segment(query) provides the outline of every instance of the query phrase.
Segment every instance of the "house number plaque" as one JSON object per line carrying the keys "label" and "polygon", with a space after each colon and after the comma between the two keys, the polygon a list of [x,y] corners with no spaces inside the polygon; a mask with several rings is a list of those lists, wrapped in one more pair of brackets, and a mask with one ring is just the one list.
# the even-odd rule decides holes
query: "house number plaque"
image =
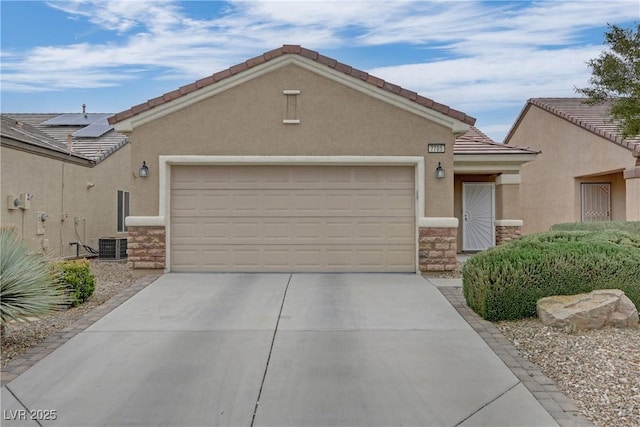
{"label": "house number plaque", "polygon": [[445,144],[428,144],[428,153],[444,153],[445,151]]}

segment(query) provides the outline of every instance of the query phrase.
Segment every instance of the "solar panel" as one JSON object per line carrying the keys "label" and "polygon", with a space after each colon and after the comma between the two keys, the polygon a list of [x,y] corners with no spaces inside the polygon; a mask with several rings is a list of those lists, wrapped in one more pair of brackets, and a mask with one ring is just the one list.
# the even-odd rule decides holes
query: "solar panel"
{"label": "solar panel", "polygon": [[114,128],[110,125],[109,125],[106,119],[103,119],[89,125],[78,130],[72,134],[75,137],[80,137],[97,138],[103,135]]}
{"label": "solar panel", "polygon": [[41,125],[54,126],[79,126],[88,125],[104,119],[105,120],[113,114],[107,113],[65,113],[45,121]]}

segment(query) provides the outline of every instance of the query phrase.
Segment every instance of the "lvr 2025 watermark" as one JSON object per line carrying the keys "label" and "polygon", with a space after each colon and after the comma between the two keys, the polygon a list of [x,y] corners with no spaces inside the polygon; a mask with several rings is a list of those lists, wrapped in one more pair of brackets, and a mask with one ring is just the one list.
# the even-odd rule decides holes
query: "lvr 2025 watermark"
{"label": "lvr 2025 watermark", "polygon": [[13,410],[9,409],[7,410],[3,410],[3,420],[20,420],[51,421],[57,419],[57,410],[35,410],[17,409]]}

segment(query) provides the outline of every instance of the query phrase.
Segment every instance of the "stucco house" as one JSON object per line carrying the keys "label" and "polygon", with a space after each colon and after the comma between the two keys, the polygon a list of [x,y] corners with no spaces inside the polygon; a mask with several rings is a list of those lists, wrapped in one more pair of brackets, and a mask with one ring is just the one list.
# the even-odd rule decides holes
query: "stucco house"
{"label": "stucco house", "polygon": [[[283,46],[116,114],[108,120],[117,131],[127,135],[131,143],[131,167],[134,175],[142,165],[148,167],[148,177],[131,181],[131,216],[126,219],[129,227],[129,259],[133,268],[172,271],[250,271],[411,272],[454,269],[457,253],[468,240],[472,250],[518,234],[523,223],[519,215],[520,166],[536,157],[534,151],[494,144],[472,126],[476,120],[462,112],[296,44]],[[482,200],[486,207],[468,210],[477,200]],[[472,231],[489,234],[477,240]]]}
{"label": "stucco house", "polygon": [[522,180],[521,189],[523,196],[521,202],[525,233],[547,231],[552,224],[569,222],[623,220],[640,222],[640,137],[623,139],[617,124],[610,119],[608,104],[592,106],[585,104],[583,98],[533,98],[527,102],[505,140],[509,144],[523,144],[541,152],[535,162],[524,164],[521,171]]}
{"label": "stucco house", "polygon": [[98,250],[101,238],[127,238],[124,220],[129,213],[130,149],[126,136],[116,132],[105,120],[111,114],[89,113],[68,113],[64,114],[2,114],[0,154],[1,190],[0,205],[0,225],[12,229],[36,251],[43,252],[54,258],[73,257],[78,253],[87,254],[85,247]]}

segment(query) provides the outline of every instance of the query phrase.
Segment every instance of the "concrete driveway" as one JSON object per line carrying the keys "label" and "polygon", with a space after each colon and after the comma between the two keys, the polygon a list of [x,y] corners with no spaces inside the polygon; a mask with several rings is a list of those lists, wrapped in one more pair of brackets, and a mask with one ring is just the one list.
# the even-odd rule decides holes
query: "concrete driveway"
{"label": "concrete driveway", "polygon": [[2,389],[3,426],[38,424],[16,418],[37,416],[39,425],[84,426],[383,426],[402,425],[425,426],[553,426],[554,420],[430,282],[415,274],[166,274],[32,367]]}

